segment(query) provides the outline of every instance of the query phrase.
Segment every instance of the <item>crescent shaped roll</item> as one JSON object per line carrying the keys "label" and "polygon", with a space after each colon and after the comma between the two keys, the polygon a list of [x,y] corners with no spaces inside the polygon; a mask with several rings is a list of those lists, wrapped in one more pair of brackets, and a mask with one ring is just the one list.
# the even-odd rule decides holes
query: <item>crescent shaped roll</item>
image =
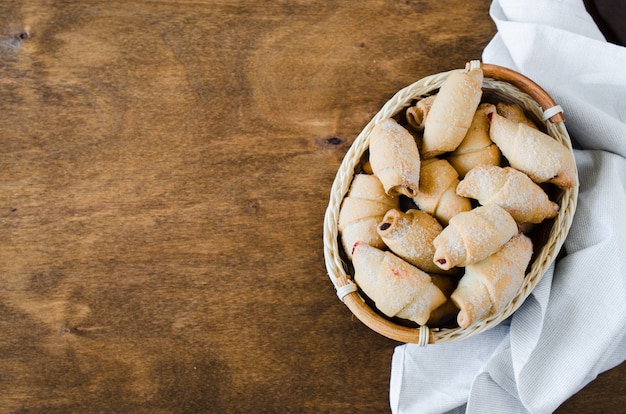
{"label": "crescent shaped roll", "polygon": [[571,188],[575,182],[575,162],[573,156],[567,148],[547,134],[521,123],[514,122],[496,113],[490,115],[490,137],[498,146],[512,167],[525,173],[536,183],[550,182],[562,189]]}
{"label": "crescent shaped roll", "polygon": [[382,222],[378,225],[377,230],[383,241],[389,248],[395,254],[409,263],[426,272],[442,272],[433,262],[434,253],[435,251],[433,243],[434,238],[442,231],[442,226],[434,217],[422,211],[415,209],[410,209],[405,213],[396,209],[391,209],[384,216]]}
{"label": "crescent shaped roll", "polygon": [[532,242],[528,237],[520,233],[509,241],[498,251],[484,260],[466,267],[465,272],[457,287],[451,296],[451,300],[457,305],[460,310],[457,316],[457,322],[461,328],[466,328],[476,322],[492,315],[499,313],[515,296],[523,284],[526,269],[532,256]]}
{"label": "crescent shaped roll", "polygon": [[451,219],[449,224],[433,241],[435,248],[434,263],[443,270],[447,270],[455,266],[461,267],[481,261],[495,252],[511,238],[518,233],[518,226],[514,219],[507,211],[495,204],[482,205],[467,212],[459,213]]}
{"label": "crescent shaped roll", "polygon": [[497,204],[508,212],[519,223],[539,223],[546,219],[555,217],[559,209],[559,205],[551,201],[548,196],[540,186],[535,183],[525,174],[512,168],[487,165],[481,165],[471,170],[457,187],[457,194],[478,200],[481,205]]}
{"label": "crescent shaped roll", "polygon": [[373,173],[380,179],[387,194],[394,196],[402,194],[412,198],[417,192],[419,187],[420,156],[415,140],[411,134],[394,120],[389,117],[380,121],[371,131],[369,148],[370,154],[369,159]]}
{"label": "crescent shaped roll", "polygon": [[471,202],[466,198],[456,194],[456,187],[459,182],[457,171],[445,160],[436,158],[432,158],[422,162],[420,177],[420,190],[413,200],[421,210],[426,212],[432,215],[436,218],[445,226],[453,216],[461,212],[471,210]]}
{"label": "crescent shaped roll", "polygon": [[396,317],[413,321],[421,325],[426,324],[432,311],[444,303],[447,297],[434,285],[430,276],[426,273],[411,265],[393,254],[359,242],[355,246],[353,254],[354,276],[356,284],[361,288],[363,292],[375,302],[377,308],[388,317]]}
{"label": "crescent shaped roll", "polygon": [[422,157],[431,158],[446,152],[450,152],[457,148],[466,134],[482,96],[482,90],[483,70],[479,67],[472,70],[457,71],[453,72],[445,79],[427,116],[424,125],[424,134],[422,148]]}
{"label": "crescent shaped roll", "polygon": [[472,122],[462,142],[447,158],[448,162],[457,170],[459,177],[463,178],[467,172],[477,165],[485,164],[490,165],[500,165],[501,159],[500,149],[491,141],[489,134],[489,122],[487,114],[496,111],[496,107],[492,104],[484,103],[479,105],[473,117]]}
{"label": "crescent shaped roll", "polygon": [[343,201],[338,216],[338,229],[341,236],[341,242],[349,259],[352,255],[352,248],[357,241],[362,241],[377,247],[384,247],[384,243],[377,232],[377,226],[388,210],[398,208],[400,199],[386,195],[382,185],[376,176],[365,174],[356,174],[352,182],[350,188]]}
{"label": "crescent shaped roll", "polygon": [[407,119],[407,123],[416,131],[422,131],[424,128],[424,122],[437,95],[431,95],[420,100],[414,105],[408,108],[405,113]]}

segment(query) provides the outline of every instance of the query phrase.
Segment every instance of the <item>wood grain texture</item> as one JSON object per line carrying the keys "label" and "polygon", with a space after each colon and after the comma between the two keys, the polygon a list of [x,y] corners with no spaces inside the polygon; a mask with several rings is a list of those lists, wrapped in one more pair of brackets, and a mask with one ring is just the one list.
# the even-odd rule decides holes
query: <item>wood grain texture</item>
{"label": "wood grain texture", "polygon": [[330,186],[345,151],[367,121],[397,90],[424,76],[460,66],[478,57],[496,30],[488,16],[489,1],[277,1],[42,1],[0,2],[0,165],[0,412],[12,413],[132,412],[136,413],[221,412],[387,412],[390,363],[395,343],[365,328],[337,299],[325,272],[322,247],[322,223]]}

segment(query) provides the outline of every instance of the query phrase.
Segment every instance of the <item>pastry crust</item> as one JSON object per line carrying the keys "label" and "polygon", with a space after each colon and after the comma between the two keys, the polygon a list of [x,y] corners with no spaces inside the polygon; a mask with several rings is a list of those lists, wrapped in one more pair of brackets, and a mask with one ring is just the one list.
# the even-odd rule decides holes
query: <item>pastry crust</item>
{"label": "pastry crust", "polygon": [[377,226],[388,210],[398,208],[399,202],[398,197],[392,197],[386,194],[382,185],[376,176],[365,174],[356,174],[348,192],[341,205],[338,218],[338,229],[341,236],[341,241],[348,258],[352,258],[352,248],[357,241],[362,241],[377,247],[385,247],[384,243],[377,232]]}
{"label": "pastry crust", "polygon": [[396,255],[425,272],[442,272],[433,262],[434,253],[435,251],[433,241],[438,234],[442,231],[442,226],[434,217],[422,211],[415,209],[410,209],[405,213],[396,209],[392,209],[386,213],[381,223],[378,225],[377,230],[383,241]]}
{"label": "pastry crust", "polygon": [[353,256],[353,263],[355,271],[355,281],[362,291],[375,302],[377,308],[388,317],[397,317],[413,321],[421,325],[426,324],[432,311],[441,305],[446,301],[446,297],[433,283],[429,275],[392,254],[360,242],[355,245]]}
{"label": "pastry crust", "polygon": [[498,114],[514,122],[521,123],[525,124],[534,129],[538,129],[535,123],[530,120],[524,113],[521,107],[515,104],[503,102],[499,102],[496,106],[496,110]]}
{"label": "pastry crust", "polygon": [[420,100],[414,105],[408,108],[405,113],[407,119],[407,123],[416,131],[422,131],[424,128],[424,123],[430,109],[437,95],[431,95]]}
{"label": "pastry crust", "polygon": [[422,149],[422,157],[431,158],[446,152],[454,151],[461,142],[466,134],[482,96],[482,86],[483,74],[482,69],[479,67],[469,71],[465,70],[452,72],[446,79],[442,85],[424,123],[424,133]]}
{"label": "pastry crust", "polygon": [[421,184],[419,193],[413,199],[420,209],[432,215],[439,220],[442,225],[446,226],[451,218],[457,214],[471,209],[471,203],[467,198],[456,195],[456,187],[459,182],[457,171],[445,160],[436,158],[432,158],[422,162],[420,177]]}
{"label": "pastry crust", "polygon": [[492,104],[484,103],[479,105],[473,117],[472,122],[462,142],[447,158],[448,162],[457,170],[459,177],[463,178],[467,172],[474,167],[482,164],[493,165],[500,165],[501,159],[500,149],[492,142],[489,136],[489,125],[488,114],[496,111],[496,107]]}
{"label": "pastry crust", "polygon": [[517,224],[510,214],[496,204],[489,204],[485,206],[477,207],[467,212],[459,213],[451,219],[449,224],[433,241],[435,248],[434,263],[443,270],[447,270],[455,266],[463,267],[481,261],[495,252],[511,238],[519,232]]}
{"label": "pastry crust", "polygon": [[528,126],[524,124],[514,122],[496,113],[490,115],[490,137],[498,146],[509,162],[511,166],[525,173],[536,183],[550,182],[562,189],[572,188],[576,180],[575,176],[576,172],[575,162],[569,150],[550,136]]}
{"label": "pastry crust", "polygon": [[481,165],[471,170],[457,187],[457,194],[478,200],[481,205],[497,204],[508,212],[519,223],[539,223],[546,219],[555,217],[559,209],[559,205],[551,201],[541,187],[535,183],[525,174],[510,167],[502,167],[487,165]]}
{"label": "pastry crust", "polygon": [[387,194],[394,196],[402,194],[413,198],[419,189],[420,161],[420,155],[414,138],[406,129],[389,117],[380,121],[372,130],[370,134],[370,162],[373,173],[380,179]]}
{"label": "pastry crust", "polygon": [[480,262],[467,266],[464,274],[455,290],[451,295],[451,299],[458,307],[460,311],[457,317],[457,322],[461,328],[466,328],[474,323],[487,317],[499,313],[513,299],[523,284],[526,269],[532,256],[532,242],[527,236],[520,234],[510,239],[500,250]]}

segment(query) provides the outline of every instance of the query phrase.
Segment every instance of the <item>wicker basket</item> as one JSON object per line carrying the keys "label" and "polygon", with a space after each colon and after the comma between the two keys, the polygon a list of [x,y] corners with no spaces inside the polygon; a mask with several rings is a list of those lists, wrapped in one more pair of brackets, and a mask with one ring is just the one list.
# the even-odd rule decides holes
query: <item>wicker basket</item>
{"label": "wicker basket", "polygon": [[[426,77],[397,92],[382,108],[365,127],[352,144],[337,172],[331,191],[324,223],[324,254],[328,274],[337,291],[339,297],[358,319],[370,328],[382,335],[397,341],[425,345],[429,343],[445,343],[464,339],[496,326],[511,315],[526,299],[558,254],[571,225],[576,206],[578,191],[578,180],[572,188],[555,194],[551,198],[561,206],[557,217],[545,224],[538,247],[534,253],[522,287],[512,301],[499,313],[466,328],[432,329],[425,327],[410,327],[385,317],[368,305],[348,273],[349,263],[340,246],[337,223],[340,206],[349,188],[355,173],[369,146],[369,134],[379,120],[397,115],[416,100],[437,91],[452,70]],[[519,73],[503,67],[473,61],[467,64],[480,64],[484,74],[483,96],[490,96],[520,105],[530,117],[544,127],[546,133],[572,150],[571,142],[564,124],[564,119],[561,109],[541,87]]]}

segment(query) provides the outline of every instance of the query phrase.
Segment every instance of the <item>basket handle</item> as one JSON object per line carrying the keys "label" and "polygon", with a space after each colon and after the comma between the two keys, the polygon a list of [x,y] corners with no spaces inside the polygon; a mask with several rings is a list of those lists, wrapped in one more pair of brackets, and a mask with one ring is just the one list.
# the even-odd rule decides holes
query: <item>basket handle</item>
{"label": "basket handle", "polygon": [[[527,93],[534,98],[544,111],[544,112],[552,108],[557,107],[557,105],[548,93],[533,81],[525,76],[513,70],[497,65],[481,63],[481,68],[483,71],[483,75],[507,82],[514,85]],[[553,123],[564,122],[565,118],[562,112],[558,112],[547,118]]]}

